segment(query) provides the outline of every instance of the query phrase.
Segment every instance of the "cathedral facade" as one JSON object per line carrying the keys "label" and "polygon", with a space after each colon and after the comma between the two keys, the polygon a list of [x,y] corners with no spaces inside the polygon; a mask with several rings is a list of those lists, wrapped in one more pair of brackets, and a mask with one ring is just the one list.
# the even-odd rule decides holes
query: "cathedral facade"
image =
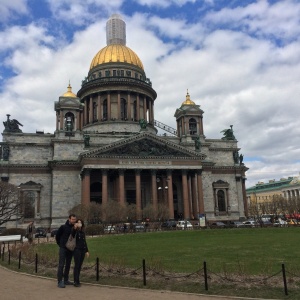
{"label": "cathedral facade", "polygon": [[[113,15],[106,24],[107,45],[96,54],[91,63],[89,71],[77,95],[73,93],[70,85],[65,93],[54,104],[56,116],[56,129],[54,134],[32,133],[23,133],[17,120],[11,119],[9,114],[4,124],[3,139],[1,143],[0,170],[1,179],[19,187],[20,196],[24,204],[23,208],[24,218],[18,222],[19,227],[33,220],[37,226],[54,227],[63,223],[68,215],[69,210],[80,203],[86,205],[92,202],[104,204],[110,201],[117,201],[121,204],[135,204],[137,221],[144,218],[143,209],[150,205],[155,212],[162,203],[168,207],[169,219],[196,219],[201,215],[205,215],[207,221],[218,221],[239,220],[247,215],[247,207],[245,183],[247,169],[243,163],[232,128],[225,130],[223,138],[217,139],[207,139],[204,134],[203,111],[191,98],[188,93],[174,114],[177,126],[176,130],[155,120],[155,103],[157,95],[145,73],[143,65],[137,54],[126,46],[126,24],[119,15]],[[158,135],[157,127],[166,130],[168,134]]]}

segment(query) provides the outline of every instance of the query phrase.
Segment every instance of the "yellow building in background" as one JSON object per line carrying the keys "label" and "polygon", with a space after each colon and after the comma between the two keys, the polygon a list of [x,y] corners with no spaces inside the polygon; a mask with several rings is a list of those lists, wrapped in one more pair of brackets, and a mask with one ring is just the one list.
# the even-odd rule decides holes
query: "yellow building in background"
{"label": "yellow building in background", "polygon": [[281,200],[300,201],[300,175],[295,177],[282,178],[277,181],[274,179],[268,181],[267,183],[263,182],[258,182],[256,185],[246,189],[247,201],[249,210],[252,210],[252,214],[265,213],[264,209],[265,210],[275,210],[279,207],[275,207],[274,202]]}

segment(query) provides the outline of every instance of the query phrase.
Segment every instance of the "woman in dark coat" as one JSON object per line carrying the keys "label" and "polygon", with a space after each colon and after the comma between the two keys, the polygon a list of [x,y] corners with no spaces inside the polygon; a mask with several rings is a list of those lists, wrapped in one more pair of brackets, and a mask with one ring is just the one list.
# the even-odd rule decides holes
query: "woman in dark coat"
{"label": "woman in dark coat", "polygon": [[83,220],[79,219],[78,219],[74,225],[73,231],[72,234],[74,238],[76,234],[76,247],[75,247],[73,256],[74,256],[74,286],[76,287],[80,287],[80,273],[83,261],[84,261],[85,256],[89,257],[89,255],[84,229],[84,224]]}

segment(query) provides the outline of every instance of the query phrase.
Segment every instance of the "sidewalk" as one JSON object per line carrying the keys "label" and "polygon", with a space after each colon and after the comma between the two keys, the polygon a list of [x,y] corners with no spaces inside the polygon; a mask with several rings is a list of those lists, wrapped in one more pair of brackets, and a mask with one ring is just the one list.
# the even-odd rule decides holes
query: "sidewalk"
{"label": "sidewalk", "polygon": [[239,299],[248,300],[254,298],[244,298],[220,296],[214,296],[200,295],[163,291],[158,291],[143,289],[125,288],[87,284],[83,284],[79,289],[72,286],[68,286],[64,289],[58,288],[56,280],[12,271],[0,266],[0,286],[1,300],[15,300],[20,299],[41,300],[50,300],[83,299],[94,300],[92,299],[111,300],[178,300],[226,300]]}

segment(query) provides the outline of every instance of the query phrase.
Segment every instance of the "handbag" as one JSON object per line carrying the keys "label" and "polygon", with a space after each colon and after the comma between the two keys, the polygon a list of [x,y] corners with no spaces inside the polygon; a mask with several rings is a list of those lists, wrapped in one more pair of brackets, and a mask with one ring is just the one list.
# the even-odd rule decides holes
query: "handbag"
{"label": "handbag", "polygon": [[74,251],[74,250],[76,246],[76,233],[74,238],[71,233],[66,243],[66,245],[65,245],[68,250],[73,251]]}

